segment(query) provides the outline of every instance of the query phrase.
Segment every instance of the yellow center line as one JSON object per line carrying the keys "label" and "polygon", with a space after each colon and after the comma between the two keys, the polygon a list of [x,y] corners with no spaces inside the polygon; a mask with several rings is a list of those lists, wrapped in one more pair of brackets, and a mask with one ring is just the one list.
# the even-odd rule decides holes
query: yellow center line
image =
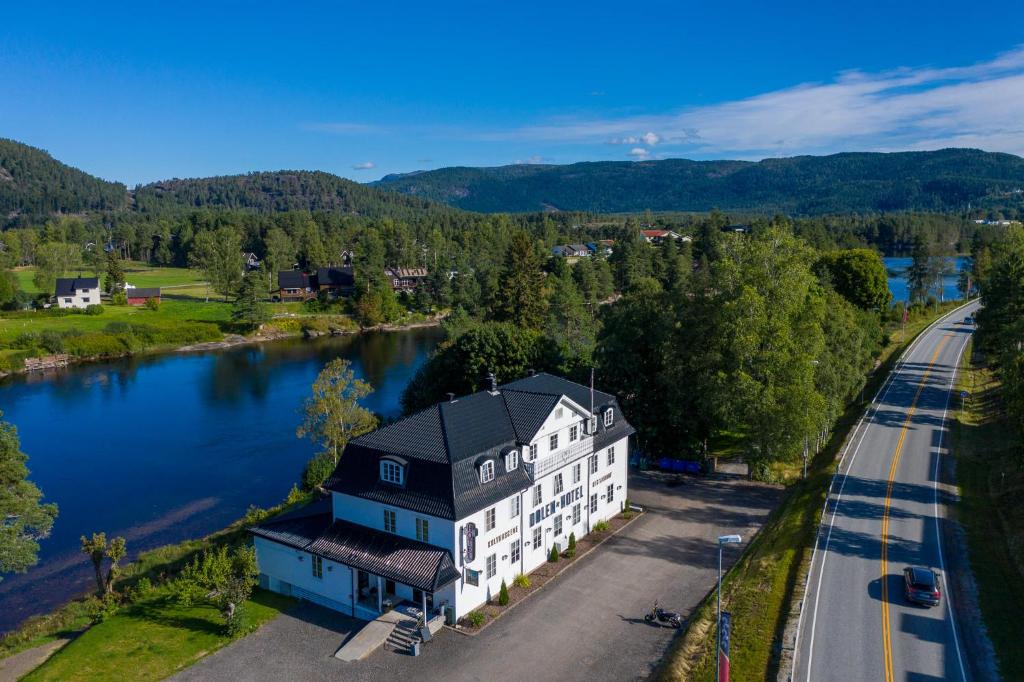
{"label": "yellow center line", "polygon": [[881,527],[881,589],[883,645],[885,676],[886,682],[894,682],[887,582],[888,574],[888,540],[889,512],[897,467],[912,417],[916,410],[916,406],[925,386],[925,382],[946,342],[952,337],[944,335],[937,346],[919,382],[917,390],[902,427],[890,466]]}

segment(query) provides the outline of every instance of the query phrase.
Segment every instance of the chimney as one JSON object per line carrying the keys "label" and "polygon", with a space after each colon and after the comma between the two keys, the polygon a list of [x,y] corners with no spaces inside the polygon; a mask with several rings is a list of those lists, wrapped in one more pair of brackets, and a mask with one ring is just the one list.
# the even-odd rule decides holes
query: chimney
{"label": "chimney", "polygon": [[490,394],[497,394],[497,381],[495,376],[492,372],[488,376],[488,380],[490,387]]}
{"label": "chimney", "polygon": [[455,402],[455,393],[451,392],[447,392],[448,402],[451,403]]}

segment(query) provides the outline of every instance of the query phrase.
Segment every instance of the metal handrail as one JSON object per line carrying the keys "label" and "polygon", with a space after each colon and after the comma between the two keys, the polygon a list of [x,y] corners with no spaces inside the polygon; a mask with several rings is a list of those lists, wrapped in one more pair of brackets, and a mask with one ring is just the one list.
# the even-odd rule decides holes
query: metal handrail
{"label": "metal handrail", "polygon": [[559,468],[593,452],[593,436],[586,436],[562,449],[537,460],[533,462],[524,462],[528,473],[534,479],[541,477]]}

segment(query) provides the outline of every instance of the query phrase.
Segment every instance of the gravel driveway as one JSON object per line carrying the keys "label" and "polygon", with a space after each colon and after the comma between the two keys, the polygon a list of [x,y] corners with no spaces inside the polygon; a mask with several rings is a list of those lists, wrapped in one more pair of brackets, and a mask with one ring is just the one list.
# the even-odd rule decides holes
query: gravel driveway
{"label": "gravel driveway", "polygon": [[[264,680],[351,680],[410,679],[433,680],[557,679],[619,680],[648,678],[665,651],[676,631],[646,624],[642,617],[655,598],[667,608],[688,614],[715,583],[717,557],[714,541],[719,534],[738,532],[748,538],[760,525],[780,497],[781,489],[730,478],[694,480],[672,488],[653,476],[633,475],[630,480],[630,498],[650,511],[538,593],[473,638],[445,630],[416,658],[389,650],[379,650],[364,661],[346,664],[333,658],[334,651],[361,622],[308,604],[280,617],[252,635],[212,655],[173,678],[180,680],[228,679],[237,682]],[[725,558],[730,564],[739,554],[734,548]]]}

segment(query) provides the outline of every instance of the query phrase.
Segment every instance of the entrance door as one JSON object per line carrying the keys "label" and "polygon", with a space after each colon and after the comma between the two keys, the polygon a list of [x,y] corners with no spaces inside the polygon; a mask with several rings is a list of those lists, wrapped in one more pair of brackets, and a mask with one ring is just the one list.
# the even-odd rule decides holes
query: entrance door
{"label": "entrance door", "polygon": [[364,599],[369,597],[369,576],[365,571],[357,570],[357,589],[358,599]]}

